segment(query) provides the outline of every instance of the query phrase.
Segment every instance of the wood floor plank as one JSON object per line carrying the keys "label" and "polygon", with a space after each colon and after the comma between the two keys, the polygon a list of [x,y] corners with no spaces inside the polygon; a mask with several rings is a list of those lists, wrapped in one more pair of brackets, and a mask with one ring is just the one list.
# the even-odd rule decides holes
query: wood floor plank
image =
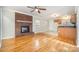
{"label": "wood floor plank", "polygon": [[34,34],[26,36],[22,36],[11,39],[7,39],[2,41],[2,48],[0,48],[0,52],[64,52],[62,51],[67,52],[70,51],[68,52],[75,51],[73,52],[78,51],[79,51],[79,49],[74,45],[60,41],[59,41],[57,36],[53,35],[51,35],[43,33],[39,33],[37,34],[36,34],[32,35]]}

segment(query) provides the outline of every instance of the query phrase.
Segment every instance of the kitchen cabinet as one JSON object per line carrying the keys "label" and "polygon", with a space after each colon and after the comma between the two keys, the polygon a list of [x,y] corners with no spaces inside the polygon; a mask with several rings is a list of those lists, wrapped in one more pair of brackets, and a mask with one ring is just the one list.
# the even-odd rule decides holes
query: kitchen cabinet
{"label": "kitchen cabinet", "polygon": [[58,40],[60,40],[67,43],[71,44],[76,45],[76,35],[77,37],[76,32],[76,27],[72,26],[59,26],[58,29],[58,35],[60,39]]}

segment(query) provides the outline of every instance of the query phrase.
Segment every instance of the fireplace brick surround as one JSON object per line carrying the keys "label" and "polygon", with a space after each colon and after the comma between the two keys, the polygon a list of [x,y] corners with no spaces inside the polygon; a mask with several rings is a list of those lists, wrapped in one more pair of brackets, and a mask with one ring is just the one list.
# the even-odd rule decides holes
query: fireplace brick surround
{"label": "fireplace brick surround", "polygon": [[[19,13],[16,12],[15,15],[15,35],[18,36],[25,35],[30,33],[34,33],[32,31],[32,16],[27,15]],[[28,27],[29,28],[27,32],[22,32],[22,27]]]}

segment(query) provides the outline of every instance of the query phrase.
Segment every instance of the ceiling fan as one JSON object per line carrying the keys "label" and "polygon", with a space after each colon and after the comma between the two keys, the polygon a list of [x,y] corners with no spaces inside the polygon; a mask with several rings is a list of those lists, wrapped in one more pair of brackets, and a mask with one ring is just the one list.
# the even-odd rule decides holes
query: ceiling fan
{"label": "ceiling fan", "polygon": [[39,13],[41,13],[41,10],[47,10],[45,8],[41,8],[38,6],[30,7],[32,6],[27,6],[27,7],[32,9],[31,13],[32,12],[37,11]]}

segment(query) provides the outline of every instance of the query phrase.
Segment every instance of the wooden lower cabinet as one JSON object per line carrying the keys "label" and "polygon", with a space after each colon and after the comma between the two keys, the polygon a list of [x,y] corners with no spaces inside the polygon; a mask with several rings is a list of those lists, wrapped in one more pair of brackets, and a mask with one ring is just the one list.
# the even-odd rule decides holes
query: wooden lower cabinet
{"label": "wooden lower cabinet", "polygon": [[58,27],[58,35],[60,39],[59,40],[63,41],[70,44],[76,45],[76,35],[77,37],[76,32],[76,28],[74,27]]}

